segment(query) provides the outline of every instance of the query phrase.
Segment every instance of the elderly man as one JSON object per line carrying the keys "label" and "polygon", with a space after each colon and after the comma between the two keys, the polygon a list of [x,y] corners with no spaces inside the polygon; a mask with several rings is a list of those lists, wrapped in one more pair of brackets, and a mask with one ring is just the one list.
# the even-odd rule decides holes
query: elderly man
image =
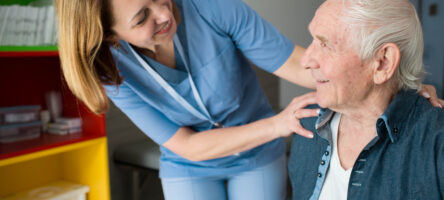
{"label": "elderly man", "polygon": [[[327,0],[317,11],[315,16],[308,27],[314,39],[303,56],[301,63],[312,71],[312,75],[317,81],[317,92],[299,98],[309,103],[313,97],[322,108],[318,118],[309,118],[301,121],[304,127],[316,133],[312,140],[296,135],[293,140],[289,165],[289,173],[293,189],[293,199],[444,199],[444,109],[432,107],[425,98],[417,94],[424,73],[422,61],[423,43],[421,27],[415,10],[408,0]],[[306,110],[301,108],[297,113]]]}

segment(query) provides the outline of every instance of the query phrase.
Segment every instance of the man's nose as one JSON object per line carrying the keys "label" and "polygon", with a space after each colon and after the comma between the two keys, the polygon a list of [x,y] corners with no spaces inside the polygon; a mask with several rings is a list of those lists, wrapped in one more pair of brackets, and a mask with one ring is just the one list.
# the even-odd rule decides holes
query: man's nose
{"label": "man's nose", "polygon": [[314,55],[314,50],[311,44],[306,50],[302,57],[300,61],[301,66],[306,69],[314,69],[319,68],[319,64],[317,63],[315,58]]}

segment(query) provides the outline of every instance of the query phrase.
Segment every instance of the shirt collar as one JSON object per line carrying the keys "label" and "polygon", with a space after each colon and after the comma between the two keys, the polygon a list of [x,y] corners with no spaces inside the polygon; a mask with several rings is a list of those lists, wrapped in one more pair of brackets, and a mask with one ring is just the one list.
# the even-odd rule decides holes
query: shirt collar
{"label": "shirt collar", "polygon": [[378,135],[380,136],[385,133],[387,134],[390,139],[393,144],[398,140],[401,135],[402,130],[408,122],[407,119],[409,116],[409,114],[414,107],[419,97],[416,91],[412,90],[400,90],[396,96],[389,105],[382,116],[378,119],[376,124],[377,128]]}
{"label": "shirt collar", "polygon": [[332,138],[330,129],[329,131],[327,126],[333,117],[335,112],[326,108],[322,108],[319,113],[318,118],[315,125],[316,131],[317,134],[321,137],[327,140],[331,143],[332,143]]}
{"label": "shirt collar", "polygon": [[318,118],[316,122],[316,126],[315,127],[317,130],[324,127],[331,119],[333,117],[334,111],[330,110],[327,108],[321,108],[319,113]]}
{"label": "shirt collar", "polygon": [[[378,119],[376,125],[377,129],[377,133],[379,137],[383,136],[386,134],[390,139],[392,143],[396,142],[399,138],[402,129],[406,123],[406,118],[408,117],[411,110],[418,99],[419,95],[413,90],[400,90],[398,93],[389,105],[382,116]],[[322,108],[320,112],[315,126],[318,134],[325,139],[329,138],[329,136],[325,135],[326,131],[319,131],[330,122],[335,112],[326,108]]]}

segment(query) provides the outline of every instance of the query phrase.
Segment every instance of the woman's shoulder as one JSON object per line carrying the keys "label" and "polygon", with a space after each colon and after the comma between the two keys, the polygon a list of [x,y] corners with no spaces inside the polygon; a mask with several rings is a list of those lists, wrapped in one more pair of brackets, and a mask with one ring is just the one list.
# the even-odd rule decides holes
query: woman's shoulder
{"label": "woman's shoulder", "polygon": [[242,3],[242,0],[181,0],[181,3],[192,3],[198,6],[203,6],[220,5],[218,6],[224,5],[224,7],[230,6],[234,6],[239,3]]}
{"label": "woman's shoulder", "polygon": [[222,15],[225,13],[238,12],[236,11],[240,10],[235,8],[240,8],[246,4],[241,0],[182,0],[181,4],[190,4],[201,14],[206,15],[210,15],[215,16]]}

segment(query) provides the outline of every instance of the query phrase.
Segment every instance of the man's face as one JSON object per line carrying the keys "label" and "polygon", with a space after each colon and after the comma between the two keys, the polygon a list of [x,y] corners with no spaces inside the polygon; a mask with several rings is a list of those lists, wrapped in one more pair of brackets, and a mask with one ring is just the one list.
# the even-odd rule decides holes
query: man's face
{"label": "man's face", "polygon": [[367,64],[361,60],[356,49],[352,44],[349,28],[339,18],[343,9],[342,1],[326,1],[317,11],[309,26],[309,30],[313,38],[312,42],[301,59],[301,66],[311,69],[313,78],[316,80],[317,98],[318,104],[322,107],[327,107],[334,110],[336,108],[340,109],[345,106],[352,106],[357,104],[367,96],[372,85],[372,68]]}

